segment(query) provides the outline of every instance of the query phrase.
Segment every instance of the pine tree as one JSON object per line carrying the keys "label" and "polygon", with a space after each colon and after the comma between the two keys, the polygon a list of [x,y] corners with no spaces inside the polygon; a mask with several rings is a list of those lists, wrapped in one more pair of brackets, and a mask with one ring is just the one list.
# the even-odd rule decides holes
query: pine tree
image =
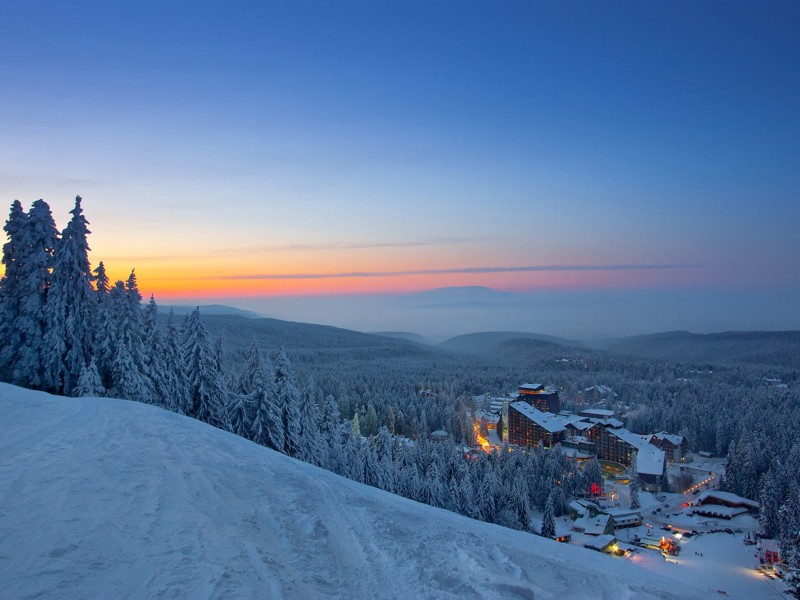
{"label": "pine tree", "polygon": [[264,370],[263,364],[257,346],[253,343],[245,361],[243,368],[233,387],[233,401],[229,407],[228,413],[232,432],[243,437],[254,439],[254,435],[258,438],[258,442],[262,444],[266,434],[261,429],[261,421],[254,434],[253,427],[258,411],[256,405],[258,398],[258,390],[265,387],[266,383],[269,379]]}
{"label": "pine tree", "polygon": [[152,381],[149,376],[148,358],[143,339],[144,329],[141,307],[141,299],[136,282],[135,273],[131,272],[127,282],[117,281],[110,291],[107,306],[108,316],[101,317],[101,321],[111,320],[110,326],[114,327],[114,336],[106,345],[112,346],[114,354],[110,366],[110,388],[113,394],[119,397],[147,403],[153,402],[154,394]]}
{"label": "pine tree", "polygon": [[275,365],[275,388],[278,400],[278,404],[282,409],[285,440],[285,453],[290,456],[296,457],[300,455],[302,446],[300,406],[300,393],[295,382],[293,370],[285,350],[281,349],[278,355]]}
{"label": "pine tree", "polygon": [[257,386],[253,396],[253,401],[255,408],[255,414],[251,430],[251,440],[285,454],[286,449],[285,434],[283,420],[283,412],[278,404],[278,400],[271,379]]}
{"label": "pine tree", "polygon": [[16,351],[21,345],[20,332],[13,326],[20,312],[21,293],[20,288],[20,279],[27,248],[27,217],[19,201],[15,200],[11,207],[9,217],[4,227],[8,240],[3,246],[2,253],[2,263],[5,268],[4,274],[0,282],[0,379],[7,381],[11,380],[11,365]]}
{"label": "pine tree", "polygon": [[776,538],[780,530],[780,523],[779,512],[782,499],[778,482],[773,469],[771,469],[763,476],[759,496],[759,523],[762,536],[768,538]]}
{"label": "pine tree", "polygon": [[186,317],[183,329],[183,350],[187,373],[188,403],[188,415],[222,429],[226,429],[229,425],[226,412],[227,394],[221,375],[216,371],[214,353],[207,330],[201,319],[198,307]]}
{"label": "pine tree", "polygon": [[800,482],[796,482],[790,487],[787,499],[779,511],[780,535],[779,533],[780,553],[786,563],[796,569],[800,569]]}
{"label": "pine tree", "polygon": [[635,510],[641,508],[641,505],[639,495],[639,486],[638,481],[632,479],[629,486],[630,498],[630,508]]}
{"label": "pine tree", "polygon": [[431,462],[426,471],[424,481],[422,482],[423,502],[432,506],[439,507],[444,507],[444,494],[443,483],[440,470],[435,460]]}
{"label": "pine tree", "polygon": [[146,365],[146,372],[152,384],[153,402],[169,408],[172,404],[169,397],[170,391],[169,374],[170,370],[167,365],[163,337],[158,322],[158,308],[154,296],[152,295],[143,312],[143,342]]}
{"label": "pine tree", "polygon": [[83,367],[80,374],[76,385],[72,391],[72,395],[76,397],[101,397],[105,395],[105,389],[102,384],[97,368],[94,356],[89,364]]}
{"label": "pine tree", "polygon": [[320,466],[324,465],[324,446],[319,429],[319,411],[316,401],[317,388],[312,376],[307,383],[300,398],[300,435],[301,443],[298,458],[304,461]]}
{"label": "pine tree", "polygon": [[117,348],[116,354],[111,366],[111,377],[114,383],[111,394],[114,397],[132,400],[141,401],[145,398],[149,398],[149,389],[138,368],[130,354],[127,345],[121,343]]}
{"label": "pine tree", "polygon": [[11,382],[25,387],[40,388],[43,384],[42,355],[45,325],[44,307],[47,299],[54,251],[58,235],[48,204],[42,200],[38,200],[33,203],[28,215],[25,237],[25,250],[20,264],[18,294],[20,301],[17,317],[11,325],[11,339],[16,340],[19,345],[10,349]]}
{"label": "pine tree", "polygon": [[379,470],[380,466],[376,456],[374,446],[370,440],[368,440],[360,445],[361,463],[365,472],[361,481],[367,485],[375,487],[379,487],[382,480]]}
{"label": "pine tree", "polygon": [[44,312],[46,326],[43,344],[44,385],[57,393],[69,394],[76,383],[85,364],[92,351],[93,322],[95,317],[94,293],[91,286],[92,272],[88,257],[89,248],[87,238],[90,232],[81,207],[81,197],[77,195],[71,218],[55,248],[52,272]]}
{"label": "pine tree", "polygon": [[495,501],[495,497],[497,489],[497,480],[493,468],[488,468],[485,473],[478,488],[478,496],[477,503],[481,521],[494,522],[497,512],[497,506]]}
{"label": "pine tree", "polygon": [[333,395],[329,395],[324,399],[320,430],[321,436],[325,443],[326,451],[326,461],[323,466],[332,471],[338,473],[341,465],[342,455],[341,431],[342,429],[341,418],[339,410],[339,404]]}
{"label": "pine tree", "polygon": [[188,407],[188,392],[186,378],[186,370],[184,358],[181,348],[180,336],[174,321],[174,313],[170,310],[163,340],[163,359],[165,370],[165,387],[166,405],[168,409],[181,414],[186,414]]}
{"label": "pine tree", "polygon": [[548,496],[543,514],[540,535],[551,539],[555,538],[556,532],[555,527],[554,504],[553,492],[551,492]]}
{"label": "pine tree", "polygon": [[97,359],[97,368],[105,387],[111,386],[111,365],[116,352],[117,343],[122,315],[122,307],[124,295],[124,287],[122,282],[118,282],[121,287],[114,294],[121,293],[119,310],[112,296],[112,291],[102,260],[94,271],[95,297],[95,307],[96,317],[92,338],[93,354]]}

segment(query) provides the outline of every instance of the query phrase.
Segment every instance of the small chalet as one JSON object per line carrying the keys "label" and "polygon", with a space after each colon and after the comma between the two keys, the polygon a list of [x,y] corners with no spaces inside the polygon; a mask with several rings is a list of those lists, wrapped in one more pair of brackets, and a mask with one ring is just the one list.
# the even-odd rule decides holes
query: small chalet
{"label": "small chalet", "polygon": [[714,490],[706,490],[699,495],[694,503],[694,512],[701,515],[719,518],[730,519],[736,516],[750,512],[757,513],[760,507],[759,503],[755,501],[747,499],[732,493]]}
{"label": "small chalet", "polygon": [[637,527],[643,524],[642,513],[638,510],[613,508],[615,509],[607,509],[605,512],[611,516],[613,520],[615,529],[631,527]]}
{"label": "small chalet", "polygon": [[613,534],[614,530],[614,523],[611,515],[599,513],[593,517],[582,517],[577,519],[572,526],[572,531],[594,536],[609,534]]}
{"label": "small chalet", "polygon": [[584,544],[584,547],[590,549],[606,553],[612,553],[617,540],[613,534],[605,534],[599,536],[595,539]]}
{"label": "small chalet", "polygon": [[568,507],[570,512],[570,518],[574,520],[580,517],[592,517],[601,512],[599,507],[594,503],[585,499],[576,499],[569,503]]}

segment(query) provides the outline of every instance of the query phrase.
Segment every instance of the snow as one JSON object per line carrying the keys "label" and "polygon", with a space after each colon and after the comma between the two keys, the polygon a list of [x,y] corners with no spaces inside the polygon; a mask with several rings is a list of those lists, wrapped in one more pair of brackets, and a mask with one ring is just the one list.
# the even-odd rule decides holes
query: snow
{"label": "snow", "polygon": [[651,435],[641,435],[633,433],[626,429],[608,429],[609,432],[637,449],[637,469],[640,474],[653,475],[663,475],[665,466],[665,453],[661,450],[650,444]]}
{"label": "snow", "polygon": [[670,557],[666,561],[658,552],[643,550],[635,553],[630,560],[634,564],[660,575],[667,576],[701,589],[716,596],[722,590],[729,597],[743,600],[781,598],[782,582],[772,582],[752,569],[758,562],[753,546],[747,546],[742,543],[741,536],[735,536],[725,533],[713,533],[680,540],[681,552],[678,557]]}
{"label": "snow", "polygon": [[716,490],[705,490],[697,497],[696,502],[698,505],[707,503],[714,500],[740,506],[744,506],[754,510],[758,510],[760,506],[758,502],[744,498],[733,493]]}
{"label": "snow", "polygon": [[552,413],[547,413],[540,411],[524,401],[511,403],[508,408],[513,408],[543,428],[550,433],[557,433],[565,430],[568,424],[581,422],[583,418],[575,415],[565,416]]}
{"label": "snow", "polygon": [[3,597],[120,598],[537,598],[587,598],[668,599],[703,597],[700,592],[635,568],[621,560],[470,519],[355,483],[196,421],[152,406],[107,398],[61,398],[0,384],[0,576]]}

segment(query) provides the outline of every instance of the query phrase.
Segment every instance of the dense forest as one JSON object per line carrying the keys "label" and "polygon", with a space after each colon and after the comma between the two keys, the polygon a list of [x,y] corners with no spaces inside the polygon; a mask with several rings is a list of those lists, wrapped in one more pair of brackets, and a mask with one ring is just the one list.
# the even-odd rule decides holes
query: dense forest
{"label": "dense forest", "polygon": [[[466,415],[475,408],[475,394],[512,392],[523,381],[537,381],[559,387],[564,406],[579,402],[584,389],[602,383],[618,393],[612,405],[633,432],[667,431],[684,434],[693,450],[706,450],[730,458],[722,488],[760,501],[762,534],[780,539],[785,558],[796,565],[800,560],[800,442],[797,435],[800,422],[799,363],[783,345],[776,362],[743,363],[738,350],[716,364],[648,358],[572,345],[556,339],[526,338],[498,339],[486,352],[460,351],[322,326],[228,316],[201,317],[197,309],[178,323],[172,314],[161,316],[154,297],[143,306],[134,271],[125,281],[110,282],[101,261],[94,270],[89,263],[88,225],[77,197],[68,225],[59,232],[46,202],[38,199],[27,212],[15,201],[4,228],[7,237],[2,256],[5,271],[0,286],[0,379],[21,386],[74,396],[114,396],[153,404],[187,415],[346,477],[471,517],[520,529],[534,530],[529,514],[535,508],[545,515],[538,533],[552,537],[552,517],[602,476],[595,460],[580,470],[559,451],[477,453],[465,461],[465,447],[472,445],[472,427]],[[447,442],[432,442],[429,435],[439,429],[450,434]]]}

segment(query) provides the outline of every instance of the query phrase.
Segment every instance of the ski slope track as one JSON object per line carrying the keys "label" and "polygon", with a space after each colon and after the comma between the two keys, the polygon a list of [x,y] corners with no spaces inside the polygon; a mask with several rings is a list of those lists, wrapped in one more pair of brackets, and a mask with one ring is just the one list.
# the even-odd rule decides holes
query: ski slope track
{"label": "ski slope track", "polygon": [[225,598],[294,599],[335,598],[672,599],[701,597],[700,593],[635,568],[624,561],[467,518],[374,489],[289,458],[186,417],[143,404],[107,398],[61,398],[0,383],[0,598]]}

